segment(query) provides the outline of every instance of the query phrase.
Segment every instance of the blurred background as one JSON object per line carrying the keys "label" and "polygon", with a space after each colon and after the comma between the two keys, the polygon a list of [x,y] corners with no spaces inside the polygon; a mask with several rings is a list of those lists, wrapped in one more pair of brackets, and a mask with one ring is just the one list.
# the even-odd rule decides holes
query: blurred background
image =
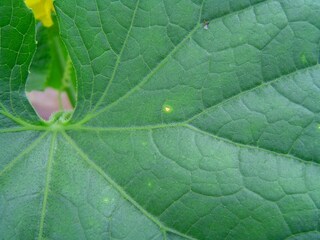
{"label": "blurred background", "polygon": [[68,96],[64,92],[60,93],[56,90],[51,88],[47,88],[43,91],[35,91],[27,92],[27,96],[29,100],[35,109],[39,116],[45,120],[49,120],[49,119],[52,114],[53,113],[61,111],[69,111],[73,109],[73,107],[70,103]]}
{"label": "blurred background", "polygon": [[[74,108],[76,100],[76,79],[73,66],[67,51],[59,35],[59,27],[54,13],[50,9],[46,17],[50,19],[40,20],[44,18],[42,15],[39,17],[40,21],[37,21],[36,28],[37,49],[30,67],[26,87],[27,97],[37,112],[44,120],[48,120],[52,114],[52,113],[62,111],[71,110]],[[45,4],[44,0],[41,4]]]}

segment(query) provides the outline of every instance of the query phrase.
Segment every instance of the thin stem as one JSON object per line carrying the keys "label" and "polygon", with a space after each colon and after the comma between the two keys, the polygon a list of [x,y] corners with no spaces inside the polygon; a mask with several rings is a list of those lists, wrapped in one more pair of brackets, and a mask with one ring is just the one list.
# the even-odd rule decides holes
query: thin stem
{"label": "thin stem", "polygon": [[66,64],[62,81],[63,87],[63,89],[66,93],[73,108],[74,106],[75,108],[76,100],[76,91],[72,82],[71,76],[72,74],[73,68],[71,59],[69,55],[68,54]]}

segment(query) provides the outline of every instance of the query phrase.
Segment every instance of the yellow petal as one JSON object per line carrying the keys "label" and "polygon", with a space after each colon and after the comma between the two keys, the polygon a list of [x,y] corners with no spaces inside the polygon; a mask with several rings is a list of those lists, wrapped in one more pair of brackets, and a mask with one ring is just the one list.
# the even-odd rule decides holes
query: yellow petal
{"label": "yellow petal", "polygon": [[44,26],[49,27],[53,25],[52,17],[51,16],[51,12],[54,11],[53,2],[52,0],[25,0],[26,5],[30,8],[31,8],[36,19],[41,21]]}

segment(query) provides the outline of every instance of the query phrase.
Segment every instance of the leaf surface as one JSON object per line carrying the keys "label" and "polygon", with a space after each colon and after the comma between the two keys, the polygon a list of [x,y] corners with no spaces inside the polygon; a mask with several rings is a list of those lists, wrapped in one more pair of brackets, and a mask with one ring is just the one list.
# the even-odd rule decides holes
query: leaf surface
{"label": "leaf surface", "polygon": [[1,19],[0,98],[1,102],[0,119],[0,225],[1,239],[229,239],[319,239],[320,175],[320,132],[319,128],[320,92],[319,42],[320,38],[320,1],[270,0],[265,1],[175,0],[68,1],[56,0],[55,5],[62,36],[73,62],[78,81],[78,96],[77,105],[71,121],[67,122],[60,118],[50,123],[41,122],[27,102],[24,93],[25,80],[35,46],[34,35],[34,20],[21,1],[4,0],[0,7]]}

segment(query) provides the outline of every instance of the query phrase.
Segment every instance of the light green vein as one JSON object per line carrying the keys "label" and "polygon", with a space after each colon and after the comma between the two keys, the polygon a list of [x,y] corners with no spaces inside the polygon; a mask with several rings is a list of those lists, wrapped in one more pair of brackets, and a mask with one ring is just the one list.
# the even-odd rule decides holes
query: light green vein
{"label": "light green vein", "polygon": [[196,114],[190,118],[184,121],[185,123],[189,123],[204,114],[207,113],[213,109],[223,105],[234,100],[235,99],[239,98],[242,96],[261,88],[266,87],[279,81],[282,80],[288,79],[293,76],[303,72],[307,72],[314,69],[320,69],[320,65],[318,64],[314,64],[316,65],[309,66],[305,68],[298,69],[285,75],[283,75],[277,78],[271,80],[267,82],[264,82],[252,88],[250,88],[237,94],[233,95],[219,103],[209,107]]}
{"label": "light green vein", "polygon": [[161,129],[167,128],[180,127],[190,127],[194,130],[201,132],[221,140],[226,141],[235,145],[243,147],[245,146],[249,148],[254,148],[259,150],[268,152],[284,156],[304,162],[310,163],[312,161],[305,160],[293,155],[289,154],[281,153],[272,151],[266,148],[258,147],[254,145],[247,145],[235,142],[229,139],[220,137],[211,133],[201,130],[189,124],[197,118],[213,109],[223,105],[253,91],[270,85],[281,80],[288,79],[293,76],[301,73],[316,69],[320,69],[320,65],[318,64],[302,69],[299,69],[293,72],[287,74],[275,79],[268,81],[270,82],[265,82],[255,87],[239,93],[239,94],[234,95],[224,101],[217,104],[206,109],[186,120],[185,121],[166,124],[151,125],[143,126],[118,127],[98,127],[82,126],[72,125],[66,129],[70,130],[96,131],[117,131],[121,132],[128,131],[137,131]]}
{"label": "light green vein", "polygon": [[202,14],[204,6],[206,0],[202,0],[202,3],[200,9],[199,17],[198,22],[201,22]]}
{"label": "light green vein", "polygon": [[1,170],[0,175],[1,176],[6,172],[12,168],[22,157],[30,152],[35,148],[38,143],[42,141],[44,137],[49,133],[47,132],[45,132],[37,138],[30,144],[17,156],[12,160]]}
{"label": "light green vein", "polygon": [[0,129],[0,134],[3,133],[9,133],[16,132],[29,131],[33,131],[36,129],[24,127],[12,127],[14,128],[10,128]]}
{"label": "light green vein", "polygon": [[[128,30],[125,40],[123,44],[120,52],[118,56],[117,57],[116,63],[110,80],[105,90],[97,103],[93,109],[92,112],[96,111],[96,110],[101,104],[107,95],[108,92],[113,82],[119,67],[123,53],[128,41],[129,37],[131,33],[134,22],[138,8],[140,0],[137,0],[137,1],[132,17],[129,29]],[[99,11],[99,16],[100,16],[100,12]],[[97,4],[96,0],[95,0],[96,4]],[[100,22],[101,22],[101,18],[100,18]]]}
{"label": "light green vein", "polygon": [[[34,29],[35,24],[34,21],[36,21],[32,17],[29,25],[28,28],[25,33],[21,34],[23,35],[23,38],[16,55],[15,60],[14,66],[11,70],[9,80],[9,86],[10,92],[9,97],[10,105],[12,110],[16,115],[16,111],[13,104],[12,94],[10,93],[14,92],[13,90],[12,83],[12,79],[13,69],[18,66],[20,69],[20,83],[19,87],[22,86],[23,81],[21,71],[22,66],[25,64],[30,65],[31,59],[33,58],[29,57],[27,61],[23,63],[18,65],[17,63],[19,58],[20,58],[21,54],[20,54],[22,47],[25,47],[29,45],[29,44],[24,43],[27,41],[26,35],[27,37],[29,33],[30,34],[34,33]],[[32,56],[33,55],[35,51],[35,46],[32,50],[27,53],[30,56]],[[22,100],[19,102],[23,104],[25,110],[29,110],[28,109]],[[11,17],[12,19],[13,12],[13,8],[14,6],[12,5]],[[29,13],[31,13],[31,10],[27,8],[25,9],[28,9]],[[11,22],[9,27],[14,28],[14,26],[11,26]],[[35,44],[35,42],[32,43]]]}
{"label": "light green vein", "polygon": [[[172,49],[170,53],[166,55],[166,56],[148,75],[143,78],[141,82],[132,88],[125,94],[113,102],[107,105],[103,108],[97,112],[86,115],[83,119],[78,122],[78,124],[83,124],[96,117],[102,113],[113,107],[115,105],[127,98],[137,91],[151,79],[169,60],[184,44],[187,40],[191,38],[194,34],[198,30],[202,28],[202,23],[198,22],[195,26],[184,39],[183,39]],[[242,12],[259,5],[265,4],[271,1],[272,0],[267,0],[267,1],[256,3],[244,8],[237,11],[231,12],[212,20],[211,21],[211,22],[216,21],[223,18]],[[202,11],[202,9],[204,6],[204,2],[202,2],[202,5],[200,11]],[[201,17],[200,15],[199,20]],[[199,14],[201,15],[201,12]]]}
{"label": "light green vein", "polygon": [[96,171],[104,178],[107,180],[112,187],[120,193],[120,195],[134,206],[144,215],[158,226],[161,230],[174,233],[187,239],[192,240],[197,240],[194,238],[179,232],[166,226],[155,217],[148,212],[141,206],[130,196],[126,193],[120,185],[119,185],[110,177],[95,163],[91,160],[90,159],[74,141],[65,132],[61,132],[67,141],[79,154],[88,165]]}
{"label": "light green vein", "polygon": [[162,231],[163,240],[167,240],[167,232],[166,231]]}
{"label": "light green vein", "polygon": [[29,128],[31,128],[35,130],[40,130],[41,127],[43,130],[43,127],[31,124],[27,122],[20,118],[16,117],[9,112],[2,104],[1,102],[0,104],[1,109],[2,107],[2,111],[0,108],[0,114],[1,114],[6,117],[17,123],[22,126]]}
{"label": "light green vein", "polygon": [[316,166],[319,166],[320,164],[316,162],[306,160],[290,154],[282,153],[274,151],[268,150],[270,149],[263,148],[253,145],[249,145],[236,142],[233,141],[229,139],[221,137],[216,135],[202,130],[191,125],[186,124],[185,127],[195,132],[201,133],[201,134],[209,136],[216,139],[230,144],[240,148],[253,149],[261,152],[265,152],[269,154],[275,155],[280,157],[288,159],[293,160],[307,164],[312,164]]}
{"label": "light green vein", "polygon": [[102,19],[101,17],[100,8],[99,8],[97,0],[94,0],[94,2],[96,6],[98,15],[99,21],[101,28],[102,31],[110,47],[110,48],[115,55],[118,55],[114,49],[113,49],[107,36],[107,34],[103,27]]}
{"label": "light green vein", "polygon": [[[18,51],[17,52],[15,59],[15,61],[13,69],[11,69],[9,80],[9,91],[10,89],[9,99],[11,108],[16,114],[15,109],[13,104],[12,95],[13,90],[12,83],[12,75],[14,71],[12,70],[17,66],[17,62],[20,56],[20,53],[22,46],[26,46],[27,44],[23,43],[25,42],[25,36],[29,33],[30,25],[34,25],[32,24],[33,23],[29,24],[29,29],[28,27],[27,33],[26,31],[24,35],[23,33],[23,38],[22,43],[21,43]],[[13,14],[13,10],[12,9],[11,14]],[[20,81],[22,80],[20,75]],[[29,53],[30,55],[30,52]]]}
{"label": "light green vein", "polygon": [[39,240],[42,239],[43,233],[44,223],[46,212],[47,201],[49,192],[49,188],[51,177],[51,173],[53,158],[54,151],[56,140],[56,136],[57,132],[54,132],[52,138],[50,148],[49,156],[47,164],[46,175],[45,184],[44,195],[42,205],[41,216],[40,221],[38,238]]}
{"label": "light green vein", "polygon": [[152,125],[148,126],[140,127],[107,128],[95,127],[83,127],[71,128],[67,128],[64,130],[84,131],[109,132],[107,131],[113,132],[113,131],[117,132],[136,131],[146,131],[173,128],[187,128],[199,133],[207,135],[216,139],[236,146],[242,148],[248,148],[257,150],[261,152],[265,152],[271,154],[277,155],[281,157],[289,158],[295,160],[305,163],[314,163],[315,165],[319,165],[318,163],[300,158],[294,155],[287,153],[282,153],[270,150],[266,148],[259,147],[254,145],[250,145],[244,144],[230,140],[230,139],[215,135],[215,134],[208,132],[207,132],[187,123],[178,123],[174,124]]}
{"label": "light green vein", "polygon": [[125,94],[99,111],[91,114],[86,117],[81,121],[78,123],[82,124],[97,116],[106,111],[118,103],[127,98],[138,90],[140,90],[143,85],[144,85],[166,64],[169,60],[183,45],[201,26],[200,22],[194,28],[177,46],[158,64],[141,82],[131,89]]}
{"label": "light green vein", "polygon": [[78,125],[72,125],[64,127],[64,130],[85,131],[116,131],[120,132],[125,131],[131,131],[148,130],[164,128],[177,127],[183,126],[186,124],[182,123],[170,123],[168,124],[148,125],[140,126],[120,127],[94,127]]}

